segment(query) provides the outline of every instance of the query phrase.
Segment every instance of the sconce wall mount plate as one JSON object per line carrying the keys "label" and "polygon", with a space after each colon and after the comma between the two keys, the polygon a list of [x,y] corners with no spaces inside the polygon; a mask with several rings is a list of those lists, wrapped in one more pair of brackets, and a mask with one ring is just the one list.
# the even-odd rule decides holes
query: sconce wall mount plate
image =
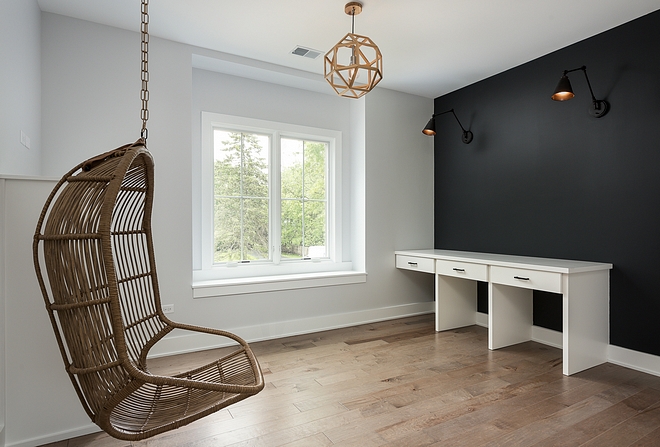
{"label": "sconce wall mount plate", "polygon": [[589,110],[590,115],[594,116],[595,118],[599,118],[603,116],[608,113],[609,109],[609,103],[604,100],[596,100],[591,103]]}

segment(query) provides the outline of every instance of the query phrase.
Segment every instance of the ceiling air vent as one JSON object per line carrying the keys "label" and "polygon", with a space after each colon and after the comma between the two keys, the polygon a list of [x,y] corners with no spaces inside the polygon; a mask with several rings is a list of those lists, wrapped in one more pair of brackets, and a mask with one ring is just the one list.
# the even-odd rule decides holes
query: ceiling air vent
{"label": "ceiling air vent", "polygon": [[292,50],[291,53],[292,54],[299,56],[305,57],[306,58],[315,59],[323,52],[316,50],[300,46],[298,46]]}

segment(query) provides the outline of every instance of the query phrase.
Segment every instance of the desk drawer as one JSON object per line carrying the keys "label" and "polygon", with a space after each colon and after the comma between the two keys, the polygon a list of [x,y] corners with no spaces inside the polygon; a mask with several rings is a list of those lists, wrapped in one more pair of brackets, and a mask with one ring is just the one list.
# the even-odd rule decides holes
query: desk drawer
{"label": "desk drawer", "polygon": [[490,272],[491,282],[501,284],[524,288],[531,289],[562,293],[562,277],[561,273],[549,272],[533,270],[503,267],[496,266],[492,266]]}
{"label": "desk drawer", "polygon": [[488,266],[485,264],[478,264],[444,260],[436,260],[436,274],[438,274],[480,281],[488,281]]}
{"label": "desk drawer", "polygon": [[412,256],[396,255],[396,267],[401,269],[405,269],[412,270],[429,273],[434,273],[434,260],[430,258],[416,257]]}

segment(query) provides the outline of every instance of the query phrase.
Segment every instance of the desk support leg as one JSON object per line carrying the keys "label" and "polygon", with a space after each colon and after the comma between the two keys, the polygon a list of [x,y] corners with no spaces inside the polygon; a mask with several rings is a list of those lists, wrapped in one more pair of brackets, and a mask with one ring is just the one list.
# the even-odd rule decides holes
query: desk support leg
{"label": "desk support leg", "polygon": [[435,303],[436,325],[436,331],[443,331],[476,324],[477,283],[475,281],[459,278],[455,278],[436,274],[436,285],[435,289],[436,297]]}
{"label": "desk support leg", "polygon": [[531,340],[531,331],[533,323],[533,290],[489,283],[489,349],[493,350]]}
{"label": "desk support leg", "polygon": [[607,361],[607,353],[609,341],[609,269],[599,271],[564,275],[563,314],[563,375],[570,375],[597,365]]}

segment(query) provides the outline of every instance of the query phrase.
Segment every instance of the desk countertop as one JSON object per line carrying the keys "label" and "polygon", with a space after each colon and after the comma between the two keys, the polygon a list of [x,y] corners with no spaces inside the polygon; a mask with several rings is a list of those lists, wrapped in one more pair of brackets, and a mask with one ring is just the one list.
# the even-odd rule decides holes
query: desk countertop
{"label": "desk countertop", "polygon": [[421,249],[419,250],[406,250],[394,251],[398,255],[411,256],[453,261],[468,262],[497,266],[519,268],[557,272],[562,273],[577,273],[612,269],[613,265],[609,263],[533,257],[510,255],[487,253],[434,249]]}

